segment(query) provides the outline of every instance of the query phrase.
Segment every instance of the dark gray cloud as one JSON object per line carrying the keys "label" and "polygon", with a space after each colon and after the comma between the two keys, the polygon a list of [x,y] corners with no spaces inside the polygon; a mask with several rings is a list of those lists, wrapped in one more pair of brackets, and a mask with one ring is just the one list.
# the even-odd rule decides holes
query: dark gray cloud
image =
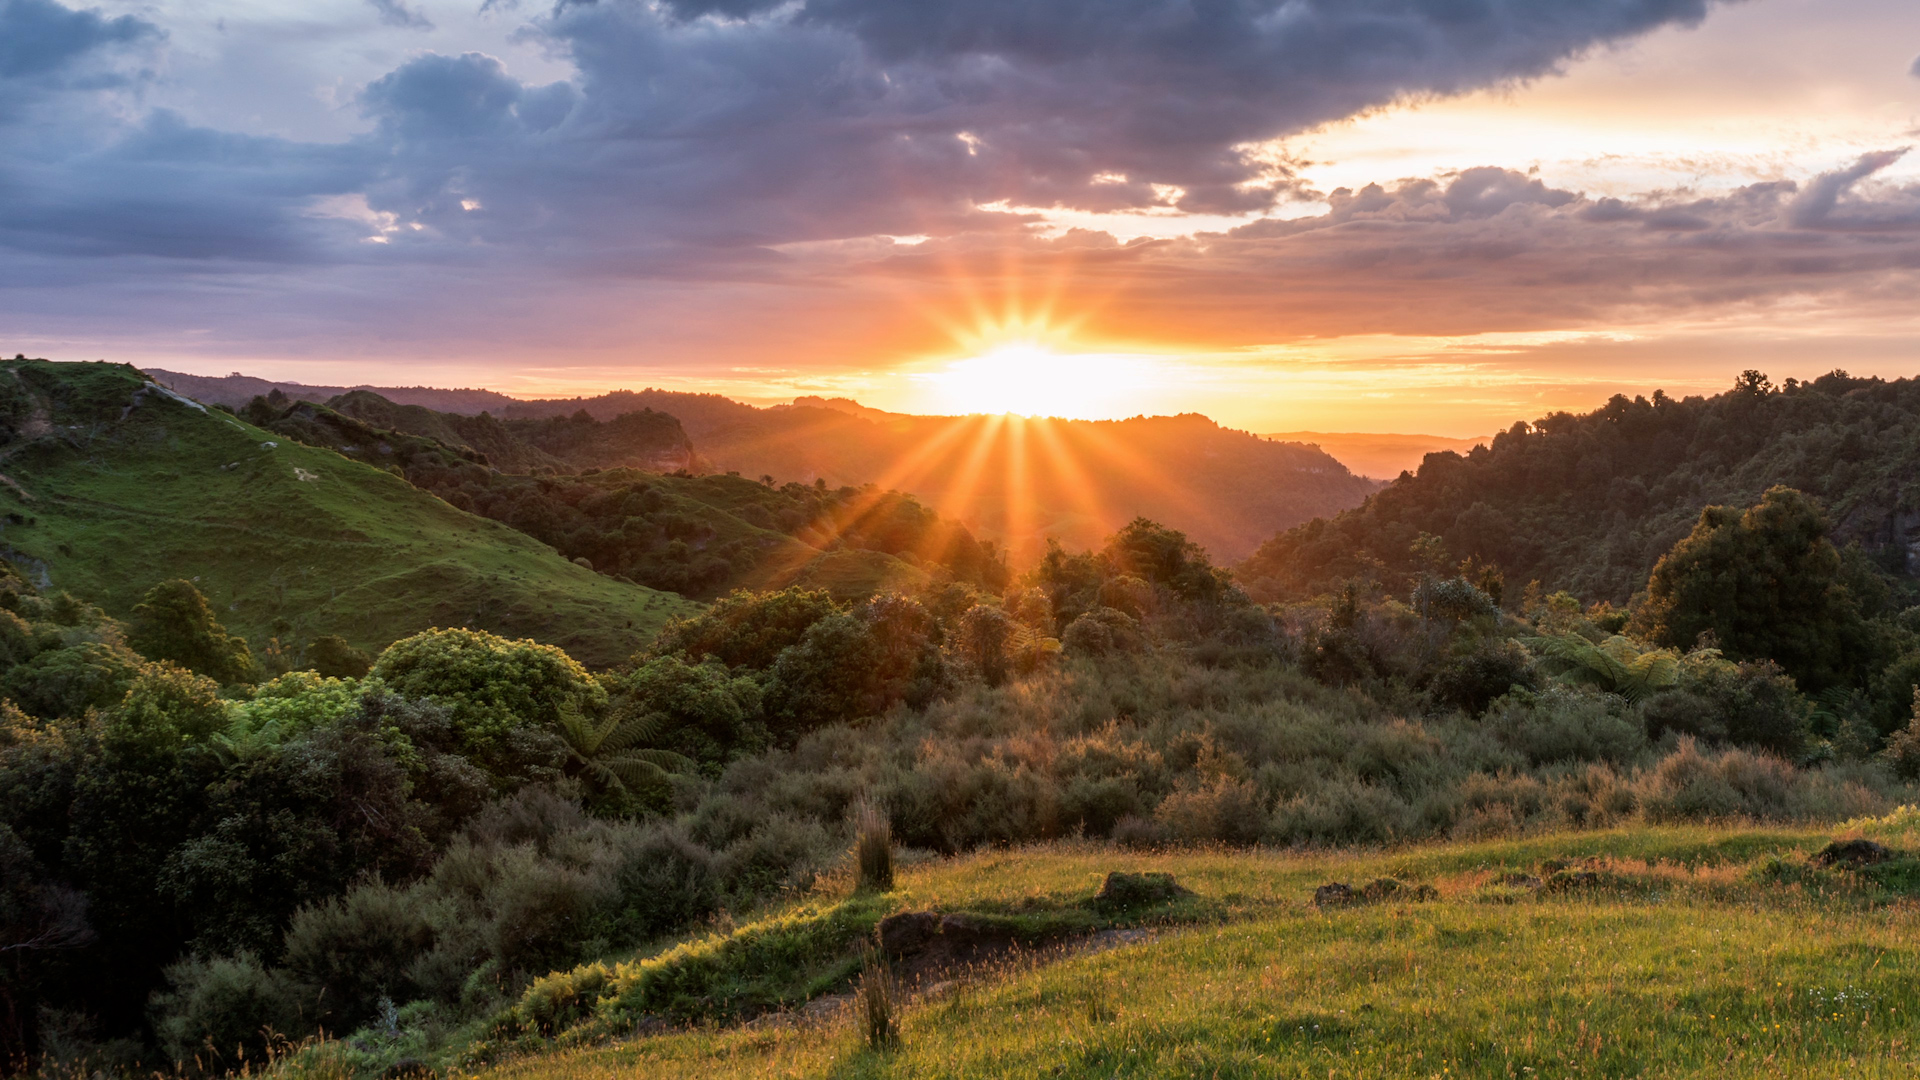
{"label": "dark gray cloud", "polygon": [[164,36],[153,23],[128,15],[108,19],[96,10],[73,10],[51,0],[0,0],[0,79],[34,79],[44,81],[70,72],[100,52]]}
{"label": "dark gray cloud", "polygon": [[[773,245],[869,235],[1003,232],[1022,223],[976,207],[997,202],[1103,210],[1168,205],[1191,211],[1250,211],[1300,193],[1286,167],[1247,155],[1244,145],[1407,98],[1447,94],[1539,76],[1591,48],[1704,17],[1709,0],[806,0],[776,4],[759,0],[601,1],[557,6],[529,29],[577,69],[572,81],[533,87],[482,54],[418,56],[366,87],[359,100],[375,129],[342,148],[176,136],[174,146],[205,148],[211,183],[199,208],[151,195],[174,189],[176,161],[153,162],[154,184],[140,176],[142,156],[112,140],[152,141],[151,127],[105,122],[77,154],[70,140],[27,167],[5,167],[0,182],[25,190],[25,206],[61,208],[35,223],[8,212],[0,237],[54,234],[86,219],[84,199],[142,250],[214,218],[196,249],[248,260],[291,252],[288,237],[313,235],[314,198],[346,187],[399,224],[382,257],[521,261],[531,254],[585,273],[684,275],[722,266],[746,274],[780,261]],[[0,0],[0,25],[31,24],[48,45],[0,63],[37,64],[158,34],[149,24],[66,8],[51,0]],[[301,248],[314,260],[354,260],[362,238]],[[417,25],[418,12],[401,0],[369,0],[392,25]],[[1466,195],[1481,209],[1531,194],[1494,187]],[[114,191],[87,171],[97,156],[113,163]],[[66,247],[107,251],[101,226]],[[139,222],[141,205],[165,217]]]}

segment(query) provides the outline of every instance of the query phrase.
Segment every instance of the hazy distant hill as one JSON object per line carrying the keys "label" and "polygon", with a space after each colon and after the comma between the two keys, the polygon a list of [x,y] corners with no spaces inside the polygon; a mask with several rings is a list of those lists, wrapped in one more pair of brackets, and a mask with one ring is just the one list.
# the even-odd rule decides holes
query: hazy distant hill
{"label": "hazy distant hill", "polygon": [[1267,434],[1266,438],[1317,445],[1356,474],[1383,480],[1391,480],[1404,471],[1417,470],[1427,453],[1450,451],[1464,454],[1477,445],[1491,442],[1492,436],[1459,439],[1416,434],[1338,433],[1299,431]]}
{"label": "hazy distant hill", "polygon": [[267,395],[277,390],[290,398],[321,403],[356,390],[370,390],[394,403],[422,406],[440,411],[472,415],[491,410],[497,412],[517,400],[505,395],[482,389],[444,389],[424,387],[325,386],[261,379],[236,373],[221,377],[193,375],[149,367],[145,372],[163,386],[207,404],[223,404],[237,409],[255,397]]}
{"label": "hazy distant hill", "polygon": [[939,511],[1003,541],[1016,563],[1035,555],[1050,535],[1071,546],[1092,547],[1135,516],[1145,516],[1183,530],[1223,561],[1242,558],[1278,529],[1354,506],[1378,487],[1317,448],[1226,429],[1199,415],[1106,421],[1030,420],[992,416],[936,417],[888,413],[841,399],[802,398],[791,406],[757,408],[712,395],[651,390],[563,400],[519,402],[505,410],[508,416],[549,416],[583,410],[602,418],[645,407],[680,418],[698,453],[716,469],[806,481],[819,478],[831,485],[872,483],[913,493]]}
{"label": "hazy distant hill", "polygon": [[[453,505],[514,527],[600,572],[689,596],[712,597],[740,587],[778,588],[793,584],[827,589],[843,600],[862,599],[884,589],[917,590],[939,573],[996,591],[1006,583],[1006,568],[992,547],[898,492],[789,483],[778,487],[736,476],[687,474],[687,439],[674,417],[654,411],[627,412],[603,423],[583,413],[544,418],[463,417],[395,405],[366,391],[334,400],[358,413],[284,398],[255,398],[240,414],[271,432],[394,472]],[[381,427],[365,417],[393,421],[401,427]]]}
{"label": "hazy distant hill", "polygon": [[593,574],[519,531],[457,509],[381,469],[298,443],[162,390],[129,366],[28,361],[0,364],[0,549],[38,582],[79,595],[123,617],[146,589],[166,577],[193,577],[229,626],[262,644],[281,618],[299,641],[332,632],[371,649],[430,626],[469,626],[557,644],[593,664],[614,664],[648,641],[667,619],[693,610],[682,597]]}
{"label": "hazy distant hill", "polygon": [[[1223,562],[1245,557],[1277,530],[1356,506],[1378,486],[1321,449],[1223,428],[1202,416],[1138,417],[1121,421],[1014,420],[1000,417],[909,416],[861,406],[847,399],[799,398],[793,405],[758,408],[716,394],[622,390],[594,397],[516,401],[490,392],[417,389],[373,391],[390,402],[474,414],[483,405],[496,420],[557,419],[583,412],[604,423],[649,409],[678,419],[703,469],[835,487],[871,484],[911,493],[941,513],[1002,544],[1016,563],[1037,555],[1049,535],[1077,548],[1094,546],[1135,516],[1146,516],[1186,532]],[[299,388],[241,377],[213,378],[169,376],[184,394],[242,405],[265,388],[280,385],[290,398],[328,401],[318,387]],[[479,426],[453,426],[453,438],[487,454]],[[474,395],[458,406],[436,406],[424,398],[431,394]],[[416,424],[395,414],[392,427]]]}
{"label": "hazy distant hill", "polygon": [[1325,591],[1354,576],[1403,581],[1418,569],[1409,546],[1424,532],[1441,538],[1453,560],[1470,556],[1499,563],[1514,590],[1531,579],[1587,597],[1622,602],[1644,586],[1655,562],[1692,527],[1704,505],[1751,506],[1771,485],[1784,484],[1812,494],[1830,510],[1840,543],[1857,542],[1896,576],[1912,575],[1920,545],[1920,380],[1857,379],[1840,372],[1775,389],[1758,377],[1712,398],[1616,397],[1584,416],[1559,413],[1501,432],[1488,447],[1429,456],[1415,475],[1398,479],[1360,508],[1277,535],[1239,568],[1241,578],[1275,597]]}

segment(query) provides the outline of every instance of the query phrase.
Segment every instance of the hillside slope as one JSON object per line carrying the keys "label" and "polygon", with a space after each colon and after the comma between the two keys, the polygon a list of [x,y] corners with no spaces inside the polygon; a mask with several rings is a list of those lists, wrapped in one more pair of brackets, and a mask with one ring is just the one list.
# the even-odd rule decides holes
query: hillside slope
{"label": "hillside slope", "polygon": [[[364,391],[335,401],[368,416],[397,419],[412,430],[389,430],[322,404],[255,399],[242,415],[270,432],[401,474],[407,481],[459,508],[511,526],[598,570],[654,588],[707,599],[740,588],[821,587],[843,600],[863,599],[883,590],[918,590],[937,572],[996,591],[1006,582],[1006,569],[994,548],[897,492],[791,484],[777,487],[733,475],[663,474],[643,467],[579,468],[576,463],[610,459],[671,465],[691,453],[677,421],[662,412],[634,412],[603,422],[582,415],[547,419],[463,417],[394,405]],[[542,461],[527,472],[508,472],[475,446],[495,448],[509,462]]]}
{"label": "hillside slope", "polygon": [[1895,576],[1912,576],[1920,533],[1920,380],[1854,379],[1840,371],[1810,382],[1774,387],[1760,373],[1749,373],[1734,389],[1711,398],[1617,397],[1584,416],[1560,413],[1514,427],[1466,454],[1431,453],[1415,475],[1403,477],[1356,509],[1279,534],[1239,567],[1239,575],[1263,596],[1286,597],[1329,591],[1351,577],[1373,578],[1398,587],[1421,569],[1410,547],[1423,533],[1442,538],[1447,559],[1475,558],[1499,564],[1511,586],[1538,579],[1547,587],[1620,604],[1645,585],[1653,565],[1691,528],[1705,505],[1752,506],[1771,485],[1785,484],[1817,497],[1832,516],[1838,544],[1857,543]]}
{"label": "hillside slope", "polygon": [[123,616],[149,586],[167,577],[194,577],[231,628],[261,643],[283,619],[298,639],[335,633],[362,647],[376,648],[429,626],[467,626],[557,644],[591,665],[615,664],[647,641],[668,618],[693,610],[683,598],[598,576],[509,527],[459,510],[383,470],[293,442],[161,390],[129,366],[28,361],[0,364],[0,507],[4,553],[44,585],[67,590]]}
{"label": "hillside slope", "polygon": [[[833,886],[728,935],[708,934],[641,964],[701,968],[687,983],[761,989],[767,970],[839,941],[808,929],[860,902],[886,911],[1053,913],[1086,901],[1109,871],[1169,873],[1214,915],[1198,927],[1150,917],[1147,930],[1109,934],[975,969],[904,978],[922,992],[896,999],[897,1044],[876,1050],[864,1042],[861,1013],[845,978],[806,1011],[744,1025],[643,1025],[617,1042],[527,1038],[517,1048],[530,1052],[462,1073],[488,1080],[610,1080],[623,1076],[778,1077],[1485,1077],[1568,1076],[1755,1077],[1911,1074],[1910,1011],[1920,1006],[1913,977],[1913,817],[1862,824],[1900,854],[1878,866],[1819,868],[1810,858],[1833,834],[1804,828],[1657,828],[1411,848],[1387,854],[1235,851],[1140,853],[1082,844],[991,852],[913,867],[892,896],[844,898]],[[1316,904],[1316,888],[1339,881],[1357,893],[1349,903]],[[614,999],[622,968],[607,985],[574,984]],[[345,1048],[308,1064],[358,1063]],[[788,946],[749,950],[753,934]],[[597,1009],[559,999],[587,1018]]]}
{"label": "hillside slope", "polygon": [[1116,422],[987,416],[942,417],[885,413],[842,400],[809,398],[790,406],[759,409],[715,397],[650,390],[590,398],[520,403],[505,410],[508,416],[561,416],[580,410],[604,418],[645,407],[678,417],[699,453],[717,469],[837,485],[873,483],[915,494],[934,509],[1002,542],[1016,565],[1037,556],[1050,536],[1070,547],[1091,548],[1134,517],[1145,516],[1185,532],[1221,561],[1240,559],[1279,529],[1355,506],[1378,487],[1317,448],[1226,429],[1199,415],[1137,417]]}
{"label": "hillside slope", "polygon": [[151,368],[145,372],[163,386],[207,404],[221,404],[237,409],[257,396],[265,396],[277,391],[292,399],[321,403],[354,391],[372,391],[393,402],[467,415],[474,415],[490,410],[497,412],[514,403],[515,399],[491,390],[468,388],[445,389],[420,386],[400,387],[379,387],[363,385],[353,387],[318,385],[263,379],[236,373],[225,376],[204,376]]}

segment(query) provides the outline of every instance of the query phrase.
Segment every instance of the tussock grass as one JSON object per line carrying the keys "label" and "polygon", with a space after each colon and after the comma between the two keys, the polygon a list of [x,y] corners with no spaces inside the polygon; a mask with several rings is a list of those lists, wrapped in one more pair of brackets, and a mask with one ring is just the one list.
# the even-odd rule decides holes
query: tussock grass
{"label": "tussock grass", "polygon": [[857,885],[859,889],[883,893],[891,891],[895,883],[895,866],[891,825],[884,809],[870,802],[862,802],[856,809],[854,818]]}
{"label": "tussock grass", "polygon": [[[1901,875],[1809,868],[1806,857],[1837,835],[1866,835],[1909,852],[1920,839],[1920,815],[1906,811],[1833,830],[1696,827],[1538,836],[1523,840],[1344,854],[1229,851],[1128,852],[1078,843],[990,853],[903,869],[896,901],[903,907],[959,905],[1020,911],[1084,895],[1107,870],[1167,871],[1219,909],[1219,920],[1164,930],[1143,941],[1004,974],[898,1010],[899,1044],[876,1053],[859,1009],[819,1023],[744,1027],[706,1026],[508,1060],[480,1074],[496,1080],[597,1080],[631,1076],[770,1077],[1533,1077],[1566,1076],[1737,1077],[1912,1076],[1920,1073],[1920,910]],[[1318,910],[1310,901],[1315,884],[1380,877],[1434,885],[1435,900]],[[1546,888],[1555,873],[1580,878],[1576,886]]]}

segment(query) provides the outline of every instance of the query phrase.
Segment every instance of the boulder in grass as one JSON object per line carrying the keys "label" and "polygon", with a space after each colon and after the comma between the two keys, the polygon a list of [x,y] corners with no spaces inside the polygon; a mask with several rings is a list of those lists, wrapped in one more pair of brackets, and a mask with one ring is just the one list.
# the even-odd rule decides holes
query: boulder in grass
{"label": "boulder in grass", "polygon": [[1878,864],[1894,857],[1894,851],[1881,844],[1861,837],[1847,840],[1831,842],[1813,857],[1813,863],[1817,866],[1826,867],[1837,866],[1852,869]]}
{"label": "boulder in grass", "polygon": [[1194,895],[1192,891],[1178,884],[1170,873],[1158,872],[1129,873],[1113,872],[1107,875],[1100,890],[1093,899],[1094,908],[1103,913],[1112,914],[1144,907],[1163,904]]}
{"label": "boulder in grass", "polygon": [[1349,884],[1335,882],[1321,885],[1315,889],[1314,902],[1317,906],[1324,907],[1344,906],[1355,902],[1355,892]]}

